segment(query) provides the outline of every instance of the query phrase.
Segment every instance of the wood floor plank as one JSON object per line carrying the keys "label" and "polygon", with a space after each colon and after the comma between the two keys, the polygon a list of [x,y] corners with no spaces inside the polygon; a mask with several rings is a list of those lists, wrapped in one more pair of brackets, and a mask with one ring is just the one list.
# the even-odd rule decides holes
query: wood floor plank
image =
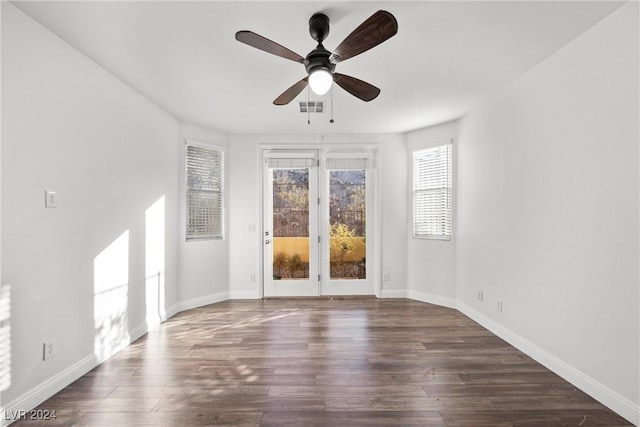
{"label": "wood floor plank", "polygon": [[457,311],[407,299],[338,298],[253,301],[225,301],[178,314],[45,402],[39,408],[56,411],[58,419],[47,421],[18,420],[14,425],[115,426],[381,426],[412,425],[457,427],[512,426],[626,426],[630,423]]}
{"label": "wood floor plank", "polygon": [[392,411],[382,412],[378,411],[330,412],[303,412],[293,411],[281,412],[267,411],[260,422],[261,426],[283,427],[290,426],[401,426],[414,426],[447,427],[438,412],[432,411]]}
{"label": "wood floor plank", "polygon": [[483,427],[537,427],[542,426],[549,427],[572,426],[591,427],[596,426],[619,427],[631,425],[609,411],[597,410],[584,410],[579,412],[572,410],[546,410],[542,411],[536,410],[506,411],[502,410],[486,410],[474,412],[452,411],[441,411],[440,414],[448,427],[466,427],[470,426]]}
{"label": "wood floor plank", "polygon": [[261,411],[256,412],[242,411],[234,412],[194,411],[192,412],[160,412],[138,413],[125,412],[118,414],[109,414],[98,412],[92,412],[84,414],[72,425],[80,427],[140,427],[145,426],[162,427],[185,426],[216,426],[251,427],[259,425],[263,415]]}

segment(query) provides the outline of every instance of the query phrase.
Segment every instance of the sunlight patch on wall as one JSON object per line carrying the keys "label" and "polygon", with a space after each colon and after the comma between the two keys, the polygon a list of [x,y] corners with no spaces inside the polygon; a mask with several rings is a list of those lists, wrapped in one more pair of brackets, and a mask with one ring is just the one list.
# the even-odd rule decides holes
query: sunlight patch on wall
{"label": "sunlight patch on wall", "polygon": [[146,322],[149,329],[159,324],[166,319],[165,300],[165,196],[162,196],[150,207],[145,211],[145,266],[146,288]]}
{"label": "sunlight patch on wall", "polygon": [[[10,328],[11,306],[11,302],[10,285],[6,284],[0,286],[0,393],[8,389],[11,384],[11,339]],[[2,402],[0,397],[0,409],[2,409]]]}
{"label": "sunlight patch on wall", "polygon": [[129,344],[128,321],[127,317],[128,301],[129,269],[129,230],[127,230],[113,242],[94,259],[94,324],[95,328],[94,353],[100,363]]}

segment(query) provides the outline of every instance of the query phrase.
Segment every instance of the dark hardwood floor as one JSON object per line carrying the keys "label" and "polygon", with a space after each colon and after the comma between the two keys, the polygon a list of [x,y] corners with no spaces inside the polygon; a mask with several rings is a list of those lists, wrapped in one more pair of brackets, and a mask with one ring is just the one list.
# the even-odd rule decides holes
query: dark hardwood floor
{"label": "dark hardwood floor", "polygon": [[338,426],[414,425],[431,426],[627,426],[631,424],[457,311],[410,300],[344,299],[228,301],[184,312],[171,319],[42,404],[39,409],[55,410],[58,418],[52,421],[19,421],[14,426],[34,425],[121,426],[187,426],[191,425]]}

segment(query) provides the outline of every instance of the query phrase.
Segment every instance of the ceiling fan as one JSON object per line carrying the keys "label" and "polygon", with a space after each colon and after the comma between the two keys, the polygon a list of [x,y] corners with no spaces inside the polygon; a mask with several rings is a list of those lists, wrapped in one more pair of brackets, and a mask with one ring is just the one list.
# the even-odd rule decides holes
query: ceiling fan
{"label": "ceiling fan", "polygon": [[308,75],[287,89],[272,102],[276,105],[286,105],[291,101],[308,85],[317,95],[323,95],[330,89],[333,82],[351,94],[364,101],[371,101],[379,95],[380,89],[368,83],[353,77],[334,72],[336,66],[339,62],[349,59],[374,47],[395,35],[398,29],[398,25],[394,16],[387,11],[379,10],[366,20],[342,41],[333,52],[329,52],[322,43],[329,34],[329,19],[325,14],[317,13],[312,16],[309,21],[309,31],[312,38],[318,42],[318,46],[304,57],[262,36],[250,31],[238,31],[235,36],[236,40],[269,53],[297,62],[304,64]]}

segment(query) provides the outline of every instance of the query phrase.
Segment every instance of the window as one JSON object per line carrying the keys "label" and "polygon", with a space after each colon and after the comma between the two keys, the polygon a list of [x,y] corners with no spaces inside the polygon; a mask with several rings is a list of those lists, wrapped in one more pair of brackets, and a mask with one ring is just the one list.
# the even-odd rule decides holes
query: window
{"label": "window", "polygon": [[198,144],[188,141],[186,145],[186,173],[187,177],[186,192],[186,240],[213,239],[223,239],[223,198],[224,156],[224,151],[219,148]]}
{"label": "window", "polygon": [[450,240],[451,234],[451,144],[448,144],[414,152],[413,159],[413,234],[414,238]]}

